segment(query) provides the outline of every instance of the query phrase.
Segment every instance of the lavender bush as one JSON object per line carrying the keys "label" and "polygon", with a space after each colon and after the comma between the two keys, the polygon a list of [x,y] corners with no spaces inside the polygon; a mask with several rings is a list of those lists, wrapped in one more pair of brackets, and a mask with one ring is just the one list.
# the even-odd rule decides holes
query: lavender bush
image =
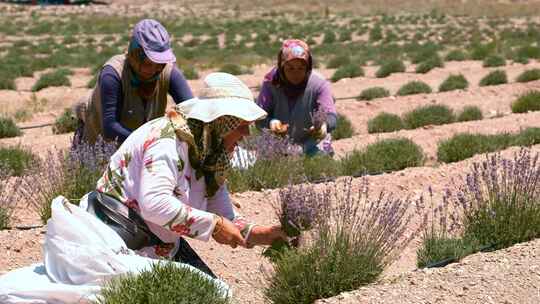
{"label": "lavender bush", "polygon": [[10,225],[11,220],[18,198],[18,194],[17,189],[19,188],[18,179],[14,178],[9,179],[11,174],[9,169],[0,163],[0,230],[8,228]]}
{"label": "lavender bush", "polygon": [[[338,182],[328,185],[316,195],[309,195],[308,202],[300,200],[304,206],[317,206],[320,211],[310,236],[309,242],[296,250],[287,250],[275,261],[273,274],[268,278],[269,283],[265,291],[266,298],[274,303],[312,303],[314,300],[334,296],[342,292],[349,291],[374,281],[390,263],[394,261],[401,250],[423,229],[427,220],[423,213],[424,207],[421,200],[413,200],[409,197],[401,199],[383,192],[374,197],[370,197],[367,179],[356,189],[351,177]],[[411,231],[410,224],[415,216],[420,216],[420,223]],[[304,194],[299,190],[293,194],[289,193],[286,199],[299,198]],[[311,215],[307,209],[301,212]]]}
{"label": "lavender bush", "polygon": [[53,198],[59,195],[63,195],[71,201],[76,204],[83,195],[95,189],[96,183],[99,178],[106,168],[109,159],[116,149],[116,144],[98,140],[97,145],[82,144],[68,152],[64,151],[49,151],[46,156],[38,165],[36,169],[36,175],[23,177],[21,181],[21,193],[32,207],[37,211],[40,216],[43,224],[49,219],[51,214],[50,204]]}
{"label": "lavender bush", "polygon": [[[443,196],[443,206],[434,217],[439,219],[440,223],[434,232],[424,237],[423,246],[423,251],[419,251],[417,264],[421,265],[441,259],[452,259],[457,260],[467,254],[480,250],[490,250],[508,247],[514,244],[540,237],[540,166],[538,153],[532,154],[530,149],[523,148],[514,154],[512,159],[503,158],[499,153],[487,156],[484,161],[474,163],[462,182],[446,190]],[[459,246],[450,246],[444,240],[446,235],[452,235],[452,241]],[[447,219],[451,219],[451,225],[446,227]],[[431,259],[428,254],[431,247]]]}
{"label": "lavender bush", "polygon": [[274,134],[268,129],[263,129],[259,134],[246,138],[241,144],[241,146],[248,150],[253,151],[257,159],[265,159],[263,160],[273,159],[286,156],[300,156],[302,153],[302,147],[293,143],[293,141],[287,136],[278,136]]}
{"label": "lavender bush", "polygon": [[272,189],[281,187],[290,183],[298,183],[305,180],[303,172],[302,161],[302,157],[283,157],[271,159],[259,159],[249,168],[245,170],[240,170],[234,169],[229,172],[227,182],[229,189],[233,192],[239,192],[251,190],[258,191],[265,189]]}
{"label": "lavender bush", "polygon": [[483,245],[499,248],[507,247],[519,242],[527,241],[540,236],[540,166],[538,153],[532,154],[529,149],[522,148],[519,152],[515,153],[512,159],[506,159],[497,154],[489,156],[482,162],[473,164],[472,170],[466,177],[466,183],[457,190],[451,197],[455,205],[459,204],[463,210],[463,228],[465,237],[474,237]]}
{"label": "lavender bush", "polygon": [[5,172],[9,171],[12,176],[18,176],[29,173],[28,172],[36,161],[36,157],[31,150],[25,147],[17,146],[10,146],[8,147],[0,147],[0,167],[4,167]]}
{"label": "lavender bush", "polygon": [[223,304],[232,303],[231,298],[227,293],[223,286],[219,285],[198,273],[188,268],[182,268],[170,263],[157,263],[152,265],[150,269],[144,270],[137,274],[129,273],[108,281],[102,289],[98,298],[93,304],[156,303],[193,303],[216,304]]}
{"label": "lavender bush", "polygon": [[478,249],[478,243],[473,239],[465,239],[460,236],[460,232],[462,227],[457,210],[449,211],[449,197],[450,193],[447,189],[442,198],[442,203],[437,206],[433,206],[433,194],[431,186],[429,192],[432,204],[432,209],[429,222],[422,235],[422,244],[417,251],[417,268],[432,267],[440,267],[459,260],[465,256],[474,252]]}
{"label": "lavender bush", "polygon": [[[276,136],[267,129],[263,129],[260,134],[247,138],[241,143],[242,147],[254,152],[256,160],[252,166],[244,170],[234,169],[229,172],[228,181],[228,186],[232,192],[240,192],[250,190],[258,191],[262,189],[269,189],[281,187],[291,183],[295,184],[310,179],[320,179],[325,176],[337,176],[339,168],[331,158],[320,158],[308,159],[303,156],[302,147],[293,143],[288,137],[284,137]],[[243,160],[239,163],[245,163]]]}

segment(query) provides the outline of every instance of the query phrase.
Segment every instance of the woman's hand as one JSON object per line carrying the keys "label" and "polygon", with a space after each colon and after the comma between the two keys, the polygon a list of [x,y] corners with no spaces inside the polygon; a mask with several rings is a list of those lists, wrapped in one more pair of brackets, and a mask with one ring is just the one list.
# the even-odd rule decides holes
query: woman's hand
{"label": "woman's hand", "polygon": [[280,120],[276,119],[272,119],[270,122],[270,130],[274,133],[280,135],[287,133],[288,129],[288,124],[283,124]]}
{"label": "woman's hand", "polygon": [[243,247],[247,247],[246,241],[245,241],[237,227],[230,221],[220,216],[216,216],[217,221],[212,235],[215,241],[221,244],[225,244],[235,248],[239,245]]}
{"label": "woman's hand", "polygon": [[256,245],[270,245],[276,240],[280,239],[287,240],[287,237],[284,231],[282,231],[280,226],[254,226],[249,234],[247,242],[247,247],[252,247]]}
{"label": "woman's hand", "polygon": [[316,129],[313,125],[309,130],[309,132],[313,138],[320,140],[324,139],[326,137],[327,133],[327,127],[326,123],[323,123],[320,128]]}

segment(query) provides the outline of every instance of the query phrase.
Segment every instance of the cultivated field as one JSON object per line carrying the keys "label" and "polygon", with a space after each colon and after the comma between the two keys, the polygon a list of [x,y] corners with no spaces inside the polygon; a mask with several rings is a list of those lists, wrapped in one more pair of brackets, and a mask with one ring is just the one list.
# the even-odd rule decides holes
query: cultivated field
{"label": "cultivated field", "polygon": [[[422,157],[417,161],[406,161],[395,166],[370,168],[365,164],[331,175],[339,179],[365,169],[367,176],[352,180],[358,186],[366,179],[372,193],[384,190],[398,197],[425,195],[431,186],[434,194],[429,204],[438,205],[445,188],[464,177],[473,163],[485,159],[485,152],[501,151],[501,155],[509,158],[520,150],[518,146],[530,146],[533,152],[540,152],[540,93],[540,61],[540,1],[419,1],[376,1],[363,5],[358,1],[338,1],[329,8],[324,1],[308,1],[299,6],[287,1],[237,1],[227,7],[217,1],[171,1],[151,3],[147,1],[114,1],[109,5],[93,5],[82,7],[40,7],[0,4],[0,118],[13,120],[23,133],[17,136],[0,138],[0,149],[17,146],[44,158],[48,151],[66,149],[70,146],[72,133],[53,132],[53,123],[95,84],[94,74],[109,56],[125,51],[130,27],[143,16],[161,20],[172,35],[178,63],[196,95],[204,75],[219,70],[236,74],[257,93],[262,80],[273,64],[282,39],[290,37],[302,38],[312,46],[317,71],[330,80],[338,113],[351,122],[352,136],[334,141],[336,164],[384,140],[402,138],[410,140],[418,147]],[[480,253],[440,269],[416,270],[416,251],[422,242],[418,234],[383,273],[379,281],[358,290],[319,303],[538,303],[540,299],[540,257],[538,240],[490,253]],[[261,254],[263,249],[231,249],[217,244],[189,241],[213,270],[234,289],[236,303],[264,303],[265,272],[272,266]],[[45,228],[32,203],[22,199],[9,206],[12,213],[9,226],[23,229],[0,229],[0,274],[42,260],[41,249]],[[236,192],[232,196],[242,214],[259,224],[276,224],[278,220],[271,202],[276,200],[278,188]],[[462,133],[492,135],[495,143],[480,147],[466,140],[444,151],[440,147]],[[425,106],[442,106],[444,114],[424,112],[415,116],[413,111]],[[460,115],[465,107],[475,107],[476,114],[467,119]],[[517,109],[516,100],[528,98],[523,110]],[[375,120],[383,113],[392,114],[393,120]],[[410,222],[410,232],[421,223],[419,218]],[[462,82],[447,78],[461,75]],[[377,92],[365,90],[377,87]]]}

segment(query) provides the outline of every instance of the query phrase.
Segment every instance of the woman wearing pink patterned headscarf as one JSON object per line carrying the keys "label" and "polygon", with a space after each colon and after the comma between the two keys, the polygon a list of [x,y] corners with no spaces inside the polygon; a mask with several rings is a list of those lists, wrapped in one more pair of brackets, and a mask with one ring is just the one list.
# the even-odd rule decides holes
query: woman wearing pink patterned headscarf
{"label": "woman wearing pink patterned headscarf", "polygon": [[277,58],[277,65],[265,77],[257,102],[268,114],[267,118],[257,123],[258,128],[267,128],[277,134],[288,134],[294,142],[303,146],[304,154],[313,155],[320,153],[332,154],[331,140],[330,133],[336,126],[337,116],[329,83],[319,74],[313,71],[313,60],[309,47],[304,41],[296,39],[289,39],[284,41]]}

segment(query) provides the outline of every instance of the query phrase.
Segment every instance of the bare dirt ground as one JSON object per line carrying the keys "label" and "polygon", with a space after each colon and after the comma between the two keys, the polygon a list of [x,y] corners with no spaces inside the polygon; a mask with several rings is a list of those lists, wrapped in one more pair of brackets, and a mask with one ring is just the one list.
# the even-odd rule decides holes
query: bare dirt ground
{"label": "bare dirt ground", "polygon": [[519,244],[509,248],[489,253],[481,253],[468,256],[458,263],[452,264],[446,267],[437,269],[424,269],[385,279],[379,283],[361,288],[357,291],[342,294],[333,298],[316,301],[317,304],[328,303],[339,303],[343,304],[362,303],[370,304],[375,303],[401,303],[405,304],[422,303],[458,303],[462,304],[477,303],[526,303],[530,304],[538,303],[540,296],[540,239],[531,242]]}
{"label": "bare dirt ground", "polygon": [[[231,249],[212,242],[207,243],[192,241],[191,243],[214,271],[224,280],[234,288],[237,303],[263,303],[262,287],[264,286],[264,277],[260,269],[268,269],[268,263],[260,254],[262,248],[248,249]],[[458,179],[474,161],[481,161],[485,156],[480,155],[461,162],[435,167],[425,167],[409,168],[399,172],[367,177],[370,189],[374,193],[385,190],[399,197],[410,195],[415,196],[426,194],[428,186],[432,186],[434,193],[441,193],[444,188],[450,185],[452,179]],[[0,231],[0,247],[4,253],[0,258],[0,270],[7,271],[23,266],[41,261],[41,249],[45,228],[38,228],[23,231],[13,230]],[[446,288],[445,281],[451,281],[451,275],[441,276],[431,278],[429,274],[436,271],[423,271],[422,281],[416,277],[417,273],[411,273],[415,268],[416,257],[415,252],[420,240],[416,239],[399,256],[398,260],[388,268],[382,278],[382,282],[408,280],[416,282],[420,290],[424,288]],[[271,191],[238,193],[233,195],[233,199],[241,205],[240,212],[255,222],[262,224],[277,223],[271,204],[278,190]],[[523,267],[536,265],[532,257],[527,259],[534,263],[528,264],[522,259],[529,251],[504,256],[506,264],[499,265],[500,269],[492,269],[475,258],[470,262],[463,262],[472,267],[467,277],[463,274],[464,285],[474,286],[484,281],[505,283],[492,278],[511,263],[522,263]],[[410,286],[402,291],[413,299],[410,303],[423,303],[414,301],[416,293],[424,294],[427,303],[454,303],[452,302],[436,302],[440,295],[423,293]],[[22,219],[18,223],[33,224],[37,216],[21,205],[15,216]],[[492,302],[486,303],[502,303],[507,294],[493,289]],[[527,276],[518,277],[519,272],[513,272],[516,281],[522,280],[523,284],[514,283],[523,289],[531,279]],[[510,157],[520,148],[510,148],[501,153],[506,157]],[[386,290],[393,288],[374,284],[367,288]],[[373,303],[396,303],[389,298],[388,302],[378,302],[376,297]],[[440,199],[436,194],[432,204],[437,204]],[[472,269],[485,269],[486,273],[478,273]],[[532,147],[535,152],[540,152],[540,145]],[[530,245],[538,250],[537,242]],[[361,179],[355,179],[354,184],[360,183]],[[440,270],[445,273],[451,270]],[[508,303],[522,303],[518,301]]]}
{"label": "bare dirt ground", "polygon": [[[339,156],[356,148],[360,148],[379,139],[399,136],[411,139],[422,147],[428,158],[427,167],[409,168],[399,172],[367,177],[372,191],[377,192],[383,189],[399,196],[420,195],[431,185],[436,193],[448,185],[451,179],[459,177],[474,160],[481,160],[483,156],[448,165],[436,165],[436,143],[459,132],[477,132],[488,134],[503,132],[516,132],[525,127],[540,126],[540,114],[535,112],[523,114],[509,114],[509,105],[520,93],[540,86],[539,81],[526,84],[512,84],[453,92],[380,99],[370,102],[347,101],[341,100],[337,102],[338,109],[352,120],[357,132],[353,138],[336,141],[335,146]],[[193,241],[193,245],[218,275],[234,288],[237,301],[241,303],[263,303],[264,277],[261,272],[262,268],[267,269],[269,265],[260,254],[262,247],[250,250],[225,248],[213,242],[205,243]],[[490,119],[381,134],[368,134],[365,126],[368,119],[383,111],[402,113],[420,105],[432,103],[432,99],[456,108],[466,105],[478,105],[484,112],[503,113],[504,116]],[[439,271],[409,272],[415,269],[415,252],[420,242],[417,238],[402,253],[397,262],[387,269],[382,280],[396,280],[403,291],[415,290],[405,294],[412,299],[409,303],[419,303],[413,299],[430,299],[425,302],[436,303],[439,295],[422,290],[430,288],[458,295],[462,285],[451,285],[453,267]],[[4,272],[33,263],[41,261],[41,249],[45,228],[37,228],[28,230],[12,230],[0,231],[0,247],[4,253],[0,257],[0,271]],[[239,193],[232,196],[241,206],[240,212],[257,223],[266,224],[276,223],[276,217],[270,203],[277,191]],[[18,144],[27,146],[40,155],[53,147],[64,148],[69,146],[71,134],[53,135],[50,127],[25,130],[25,136],[0,140],[0,144]],[[51,121],[65,107],[70,105],[74,99],[87,93],[88,89],[49,88],[40,93],[39,98],[49,98],[48,109],[22,125],[33,125]],[[470,274],[462,280],[471,286],[483,286],[483,281],[499,272],[485,266],[482,259],[472,258],[459,271]],[[39,217],[27,206],[20,203],[14,217],[16,225],[39,225]],[[362,300],[381,303],[387,300],[383,297],[378,301],[380,294],[395,294],[383,291],[394,288],[383,283],[370,286],[374,291],[361,290],[361,295],[367,294]],[[256,67],[254,75],[241,75],[242,79],[249,85],[257,85],[269,66]],[[341,82],[332,86],[335,96],[344,96],[346,87]],[[522,255],[515,254],[507,257],[508,262],[499,267],[520,263]],[[498,293],[493,288],[493,304],[507,299],[505,291]],[[407,74],[393,76],[386,84],[404,83]],[[190,83],[196,93],[202,82],[198,80]],[[333,301],[341,301],[347,299],[358,299],[355,293]],[[10,96],[22,92],[2,91],[0,96]],[[510,148],[502,154],[509,156],[518,148]],[[486,272],[475,274],[477,269],[486,268]],[[529,276],[523,275],[522,281],[528,282]],[[525,245],[523,254],[530,252]],[[387,303],[393,303],[393,298],[389,297]],[[349,82],[362,82],[350,78]],[[540,151],[540,146],[536,146],[534,151]],[[502,284],[507,281],[502,280],[495,284]],[[526,284],[516,284],[525,288]],[[499,265],[497,262],[486,265]],[[521,303],[517,300],[509,303]]]}
{"label": "bare dirt ground", "polygon": [[[404,84],[411,80],[425,80],[435,91],[447,75],[461,73],[468,79],[470,86],[467,90],[397,97],[393,96],[372,101],[338,100],[336,109],[351,120],[356,130],[355,137],[334,142],[338,157],[383,138],[398,137],[409,138],[422,147],[428,160],[424,167],[409,168],[398,172],[366,177],[373,193],[384,190],[400,197],[422,195],[430,185],[439,194],[453,179],[458,180],[472,163],[486,157],[481,155],[454,164],[437,164],[436,159],[436,147],[438,142],[460,132],[491,134],[506,132],[516,132],[525,127],[540,127],[540,112],[521,114],[511,114],[510,105],[519,95],[529,90],[540,89],[540,80],[524,84],[514,83],[490,87],[478,87],[478,81],[492,69],[482,67],[479,61],[447,62],[444,68],[438,68],[426,74],[414,74],[414,65],[408,65],[407,71],[380,80],[374,77],[376,67],[366,67],[366,77],[340,80],[332,85],[334,96],[339,98],[356,96],[365,88],[382,85],[393,94]],[[466,258],[461,262],[441,269],[415,271],[416,250],[420,241],[416,238],[399,256],[396,262],[386,270],[380,281],[356,291],[325,300],[319,303],[536,303],[540,300],[540,244],[538,240],[496,252],[477,254]],[[206,243],[191,241],[193,246],[223,280],[232,286],[238,303],[264,303],[263,293],[264,279],[261,270],[270,266],[260,254],[263,248],[248,249],[231,249],[212,242]],[[35,109],[32,119],[18,124],[28,126],[53,122],[56,116],[89,91],[85,84],[92,78],[89,69],[76,69],[70,79],[73,86],[48,88],[33,94],[30,89],[40,75],[16,79],[17,91],[0,90],[0,112],[12,114],[21,109]],[[400,115],[418,106],[427,104],[445,104],[457,111],[465,106],[474,105],[479,106],[486,118],[482,120],[380,134],[367,134],[367,121],[383,111]],[[0,274],[42,260],[41,247],[46,227],[24,230],[0,230]],[[50,126],[25,130],[23,137],[0,139],[0,145],[22,145],[41,155],[50,149],[63,149],[69,146],[72,134],[54,135]],[[278,222],[271,204],[278,190],[234,194],[232,198],[242,206],[238,211],[256,223],[269,224]],[[203,7],[189,1],[175,1],[162,7],[159,14],[167,14],[173,6],[176,15],[196,16],[208,12],[215,12],[224,4],[207,0]],[[27,204],[19,203],[14,215],[14,225],[19,226],[40,225],[39,217]],[[147,12],[150,6],[147,1],[123,1],[114,1],[113,10],[136,15]],[[239,76],[247,85],[256,89],[271,66],[262,64],[253,68],[253,74]],[[532,61],[528,64],[509,64],[500,68],[506,70],[510,83],[525,69],[540,68],[540,62]],[[51,10],[51,14],[61,14],[65,12],[85,13],[85,9],[67,8],[58,10]],[[323,1],[311,1],[315,10],[323,10],[327,4]],[[202,86],[201,80],[189,81],[195,94]],[[514,147],[501,152],[509,158],[519,149]],[[379,6],[391,6],[400,1],[376,1]],[[107,6],[96,6],[93,10],[108,13]],[[323,75],[330,77],[335,70],[321,69]],[[272,1],[275,5],[291,6],[287,1]],[[259,0],[255,4],[239,1],[239,5],[263,5]],[[234,15],[234,8],[229,7],[225,14]],[[440,196],[436,195],[433,200],[434,205],[438,203]],[[540,153],[540,144],[531,148]],[[211,71],[201,71],[201,79]],[[347,7],[350,1],[337,1]],[[456,1],[448,1],[447,5],[455,5]],[[4,9],[9,6],[0,5],[0,12]],[[354,183],[358,184],[362,181],[355,178]],[[407,5],[412,1],[401,1]],[[411,229],[419,223],[412,223]]]}

